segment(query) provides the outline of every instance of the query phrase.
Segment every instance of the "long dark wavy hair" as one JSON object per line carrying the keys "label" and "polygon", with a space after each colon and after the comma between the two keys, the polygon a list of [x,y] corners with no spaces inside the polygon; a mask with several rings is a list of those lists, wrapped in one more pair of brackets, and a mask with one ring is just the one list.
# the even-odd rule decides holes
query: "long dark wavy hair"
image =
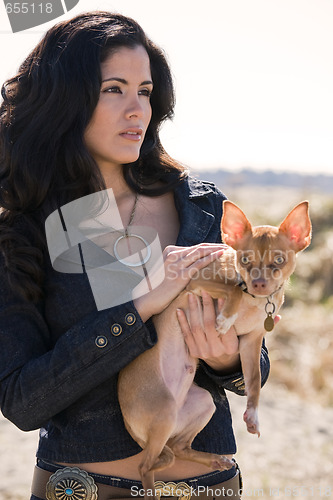
{"label": "long dark wavy hair", "polygon": [[[141,27],[133,20],[124,16],[107,12],[89,12],[58,24],[51,28],[21,65],[17,75],[5,82],[1,90],[3,101],[0,108],[0,245],[5,261],[5,266],[12,289],[28,300],[37,301],[42,297],[43,269],[43,252],[45,248],[45,235],[43,225],[46,216],[58,207],[73,200],[106,188],[96,163],[85,146],[83,136],[99,99],[101,83],[100,63],[120,47],[133,48],[140,45],[145,48],[149,56],[154,89],[151,96],[152,117],[143,142],[139,159],[133,163],[124,165],[123,172],[128,185],[135,191],[154,196],[170,190],[187,175],[184,168],[168,156],[160,143],[159,130],[162,122],[173,115],[174,103],[174,91],[170,69],[163,53],[145,34]],[[152,188],[158,182],[159,188]]]}

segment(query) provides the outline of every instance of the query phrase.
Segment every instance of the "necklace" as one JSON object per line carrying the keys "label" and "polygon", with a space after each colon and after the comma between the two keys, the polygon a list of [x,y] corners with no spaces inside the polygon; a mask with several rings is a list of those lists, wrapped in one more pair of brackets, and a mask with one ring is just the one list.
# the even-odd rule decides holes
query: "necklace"
{"label": "necklace", "polygon": [[[113,251],[115,256],[119,262],[129,267],[137,267],[145,265],[149,260],[151,256],[151,249],[149,243],[141,236],[134,233],[130,233],[129,229],[133,222],[137,205],[138,197],[138,193],[136,193],[135,198],[134,204],[131,212],[129,222],[122,235],[117,238],[113,246]],[[129,255],[133,254],[130,248],[130,239],[135,239],[143,243],[146,251],[146,255],[144,257],[141,249],[136,252],[139,254],[140,260],[136,262],[129,261],[128,258],[122,258],[119,252],[120,243],[126,241]]]}

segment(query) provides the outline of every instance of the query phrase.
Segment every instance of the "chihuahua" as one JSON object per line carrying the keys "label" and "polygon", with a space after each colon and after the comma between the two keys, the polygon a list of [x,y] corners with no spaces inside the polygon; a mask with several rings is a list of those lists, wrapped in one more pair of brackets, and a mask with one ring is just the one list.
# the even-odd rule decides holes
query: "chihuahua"
{"label": "chihuahua", "polygon": [[239,339],[239,350],[247,400],[246,410],[243,417],[249,432],[259,436],[258,404],[261,385],[260,364],[261,347],[265,332],[273,329],[275,316],[284,301],[284,286],[296,266],[296,254],[311,243],[311,224],[308,211],[308,202],[304,201],[295,207],[278,227],[266,226],[253,227],[239,207],[230,201],[224,201],[221,227],[222,239],[228,246],[222,256],[197,273],[183,292],[161,313],[152,318],[158,334],[158,344],[143,353],[120,372],[118,386],[119,401],[126,428],[131,435],[144,450],[143,459],[139,467],[143,487],[146,491],[154,489],[154,473],[171,465],[176,458],[202,463],[213,470],[226,470],[235,464],[225,456],[193,450],[191,446],[193,439],[207,424],[216,409],[210,393],[193,382],[198,361],[190,355],[177,319],[176,310],[181,307],[186,312],[188,305],[188,293],[194,293],[200,297],[203,290],[207,291],[213,299],[224,298],[222,310],[217,311],[216,328],[219,335],[223,335],[233,326]]}

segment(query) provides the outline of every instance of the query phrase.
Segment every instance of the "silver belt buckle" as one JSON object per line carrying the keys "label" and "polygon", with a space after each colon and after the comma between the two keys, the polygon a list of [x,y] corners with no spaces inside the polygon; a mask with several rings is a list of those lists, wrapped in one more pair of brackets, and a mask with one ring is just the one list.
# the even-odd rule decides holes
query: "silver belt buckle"
{"label": "silver belt buckle", "polygon": [[183,482],[178,483],[172,482],[155,481],[154,485],[155,489],[155,494],[160,497],[163,496],[167,496],[176,497],[180,500],[182,499],[187,500],[191,500],[191,487],[187,483]]}
{"label": "silver belt buckle", "polygon": [[66,467],[56,471],[53,475],[51,475],[46,486],[46,496],[47,500],[98,500],[97,491],[97,487],[92,477],[87,472],[82,470],[77,467]]}

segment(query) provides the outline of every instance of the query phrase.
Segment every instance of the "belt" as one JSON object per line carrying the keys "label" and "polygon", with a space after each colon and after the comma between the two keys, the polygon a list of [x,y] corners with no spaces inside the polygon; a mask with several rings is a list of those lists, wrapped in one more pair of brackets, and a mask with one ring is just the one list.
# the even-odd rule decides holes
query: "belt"
{"label": "belt", "polygon": [[[77,467],[67,467],[59,469],[54,473],[45,470],[35,466],[32,484],[32,494],[41,499],[46,500],[132,500],[139,496],[137,492],[133,495],[130,489],[115,487],[96,482],[87,472],[82,470]],[[241,476],[238,469],[234,477],[220,484],[208,487],[198,487],[195,489],[183,482],[181,483],[155,481],[155,494],[161,497],[167,497],[171,499],[185,500],[196,499],[201,500],[218,498],[226,498],[240,500],[241,488]]]}

